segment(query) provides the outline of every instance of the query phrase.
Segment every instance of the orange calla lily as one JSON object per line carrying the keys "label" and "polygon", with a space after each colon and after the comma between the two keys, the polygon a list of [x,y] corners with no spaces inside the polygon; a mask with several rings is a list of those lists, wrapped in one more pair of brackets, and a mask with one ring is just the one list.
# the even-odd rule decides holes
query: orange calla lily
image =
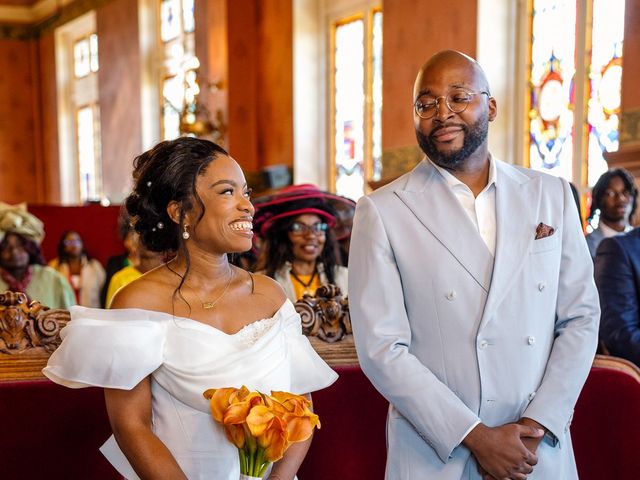
{"label": "orange calla lily", "polygon": [[271,395],[275,400],[288,407],[295,405],[303,405],[307,407],[311,407],[311,401],[303,396],[294,394],[287,392],[277,391],[273,391]]}
{"label": "orange calla lily", "polygon": [[299,442],[304,441],[311,437],[314,427],[319,425],[319,420],[316,414],[301,416],[289,413],[284,415],[284,419],[287,429],[289,442]]}
{"label": "orange calla lily", "polygon": [[239,449],[244,448],[246,439],[244,429],[242,425],[231,424],[229,425],[224,425],[225,434],[228,440],[232,443]]}
{"label": "orange calla lily", "polygon": [[[251,391],[244,385],[239,389],[237,389],[236,394],[232,401],[244,401],[251,393]],[[253,392],[256,393],[258,392]]]}
{"label": "orange calla lily", "polygon": [[264,459],[269,462],[274,462],[282,458],[289,445],[289,442],[287,436],[287,426],[283,419],[277,417],[273,417],[267,429],[257,438],[259,446],[264,449]]}
{"label": "orange calla lily", "polygon": [[246,397],[245,400],[230,404],[224,413],[222,421],[225,424],[237,424],[245,422],[246,419],[253,407],[262,403],[262,395],[255,393]]}
{"label": "orange calla lily", "polygon": [[214,419],[219,422],[222,422],[225,412],[229,406],[231,397],[239,390],[235,388],[222,388],[220,389],[208,389],[203,394],[205,398],[209,399],[211,412]]}
{"label": "orange calla lily", "polygon": [[251,410],[249,414],[246,418],[246,422],[253,436],[256,437],[260,436],[269,426],[275,416],[274,412],[268,407],[264,405],[255,405]]}

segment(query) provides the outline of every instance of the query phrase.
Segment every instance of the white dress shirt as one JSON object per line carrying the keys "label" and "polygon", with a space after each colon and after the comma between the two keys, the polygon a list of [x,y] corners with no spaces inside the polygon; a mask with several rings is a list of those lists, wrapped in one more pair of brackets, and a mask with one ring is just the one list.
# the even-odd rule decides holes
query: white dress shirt
{"label": "white dress shirt", "polygon": [[496,179],[497,176],[495,163],[490,156],[489,159],[489,175],[487,184],[477,197],[474,197],[473,193],[469,187],[448,171],[432,162],[435,168],[439,171],[469,217],[475,226],[491,254],[495,257],[496,233],[496,215],[495,211]]}
{"label": "white dress shirt", "polygon": [[626,233],[630,231],[634,228],[633,226],[629,225],[626,226],[623,232],[620,232],[610,227],[603,222],[601,221],[598,228],[600,229],[604,237],[605,238],[609,238],[618,235],[622,233]]}

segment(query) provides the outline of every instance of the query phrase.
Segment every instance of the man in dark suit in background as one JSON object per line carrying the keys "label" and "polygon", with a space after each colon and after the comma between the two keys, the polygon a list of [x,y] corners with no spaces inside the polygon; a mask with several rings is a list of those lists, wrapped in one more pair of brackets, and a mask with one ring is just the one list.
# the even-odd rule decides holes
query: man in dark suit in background
{"label": "man in dark suit in background", "polygon": [[639,307],[640,287],[640,228],[636,228],[626,234],[603,239],[598,247],[595,262],[595,280],[599,292],[601,307],[600,338],[612,355],[618,356],[629,360],[640,366],[640,311]]}

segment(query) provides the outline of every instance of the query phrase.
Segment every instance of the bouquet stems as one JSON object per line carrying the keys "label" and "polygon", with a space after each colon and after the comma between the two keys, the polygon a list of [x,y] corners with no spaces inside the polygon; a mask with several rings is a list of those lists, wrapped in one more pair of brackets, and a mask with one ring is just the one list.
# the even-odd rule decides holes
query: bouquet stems
{"label": "bouquet stems", "polygon": [[263,448],[258,448],[253,453],[245,451],[245,449],[238,449],[240,465],[240,472],[246,475],[256,477],[262,477],[271,463],[271,462],[265,460],[264,454],[265,452]]}

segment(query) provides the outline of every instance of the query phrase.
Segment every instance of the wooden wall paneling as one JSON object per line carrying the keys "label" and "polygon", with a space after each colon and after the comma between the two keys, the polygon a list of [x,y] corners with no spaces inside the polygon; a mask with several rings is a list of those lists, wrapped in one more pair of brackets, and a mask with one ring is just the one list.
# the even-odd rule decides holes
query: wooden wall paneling
{"label": "wooden wall paneling", "polygon": [[103,168],[103,182],[105,195],[113,201],[120,201],[129,193],[131,186],[132,160],[142,152],[141,111],[141,85],[139,37],[137,0],[115,0],[97,9],[97,29],[99,45],[99,67],[98,76]]}
{"label": "wooden wall paneling", "polygon": [[[229,88],[228,69],[228,39],[227,16],[227,0],[196,0],[195,5],[196,29],[195,33],[196,39],[196,53],[201,65],[199,72],[201,92],[199,100],[205,104],[211,115],[215,118],[219,110],[222,115],[224,126],[228,125],[229,118],[228,111],[228,92]],[[229,148],[228,135],[227,132],[219,143],[225,148]],[[208,88],[206,82],[219,83],[219,88]]]}
{"label": "wooden wall paneling", "polygon": [[40,52],[38,39],[29,42],[30,55],[29,56],[31,63],[30,68],[32,83],[31,93],[32,97],[33,135],[34,164],[33,179],[32,185],[35,190],[34,192],[36,201],[43,202],[46,197],[46,187],[45,182],[46,168],[43,156],[43,130],[41,96],[41,84],[42,80],[40,72]]}
{"label": "wooden wall paneling", "polygon": [[259,167],[280,164],[293,167],[293,13],[291,0],[271,0],[267,2],[260,2],[258,35],[259,57],[259,81],[257,87],[257,110]]}
{"label": "wooden wall paneling", "polygon": [[267,165],[280,164],[293,165],[293,70],[292,3],[287,0],[274,0],[267,2],[256,2],[248,0],[239,0],[227,3],[228,59],[228,142],[230,152],[247,172],[256,172]]}
{"label": "wooden wall paneling", "polygon": [[33,45],[34,40],[5,40],[0,40],[0,201],[11,203],[36,200],[39,194],[34,186],[37,175],[35,144],[34,140],[38,133],[35,123],[34,114],[35,83],[33,70],[34,64],[32,57],[34,53]]}
{"label": "wooden wall paneling", "polygon": [[384,105],[382,113],[382,144],[384,150],[416,144],[412,116],[412,92],[414,80],[421,65],[433,54],[444,49],[455,49],[474,57],[476,53],[477,19],[477,0],[455,3],[436,0],[385,0],[383,7],[383,91]]}
{"label": "wooden wall paneling", "polygon": [[227,26],[229,38],[228,43],[229,52],[228,59],[228,140],[229,152],[239,163],[245,171],[258,171],[260,164],[257,139],[259,134],[257,115],[257,103],[262,101],[258,94],[258,66],[259,38],[257,33],[258,23],[258,2],[251,0],[234,0],[227,3]]}
{"label": "wooden wall paneling", "polygon": [[640,27],[640,0],[626,0],[625,9],[625,26],[623,52],[622,99],[622,110],[640,110],[640,88],[638,88],[638,79],[640,79]]}
{"label": "wooden wall paneling", "polygon": [[60,202],[60,181],[59,150],[57,116],[57,95],[55,53],[55,43],[53,29],[42,33],[38,41],[39,53],[39,109],[42,138],[42,146],[39,160],[44,178],[44,195],[40,202],[56,204]]}

